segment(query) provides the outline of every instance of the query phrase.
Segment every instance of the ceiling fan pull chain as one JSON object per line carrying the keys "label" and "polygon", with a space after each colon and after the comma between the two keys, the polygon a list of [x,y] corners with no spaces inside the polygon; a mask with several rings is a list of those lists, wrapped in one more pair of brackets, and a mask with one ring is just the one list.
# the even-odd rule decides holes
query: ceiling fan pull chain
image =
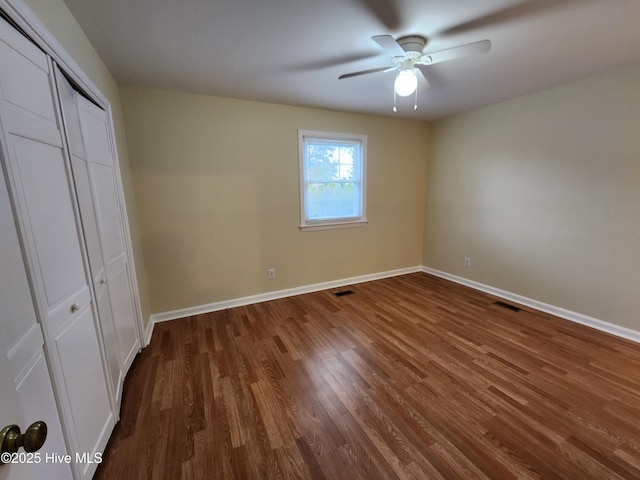
{"label": "ceiling fan pull chain", "polygon": [[394,101],[393,112],[397,112],[396,102],[397,96],[395,89],[394,90]]}
{"label": "ceiling fan pull chain", "polygon": [[415,91],[414,106],[414,111],[418,110],[417,109],[417,102],[418,94],[418,90],[417,87]]}

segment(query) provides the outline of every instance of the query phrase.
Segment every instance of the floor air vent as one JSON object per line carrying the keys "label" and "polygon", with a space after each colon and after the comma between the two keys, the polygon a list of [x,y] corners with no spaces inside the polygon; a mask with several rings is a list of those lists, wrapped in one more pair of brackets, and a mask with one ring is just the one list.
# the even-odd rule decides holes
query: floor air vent
{"label": "floor air vent", "polygon": [[511,311],[518,312],[521,310],[520,308],[510,304],[501,301],[497,301],[492,304],[494,305],[511,310]]}
{"label": "floor air vent", "polygon": [[355,292],[351,290],[346,290],[342,291],[336,292],[333,294],[338,297],[340,297],[354,294]]}

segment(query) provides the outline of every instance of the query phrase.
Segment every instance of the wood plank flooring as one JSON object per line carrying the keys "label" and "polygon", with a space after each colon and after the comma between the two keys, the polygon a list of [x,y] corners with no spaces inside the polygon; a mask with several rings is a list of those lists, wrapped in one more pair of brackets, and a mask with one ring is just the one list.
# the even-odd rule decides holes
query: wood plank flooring
{"label": "wood plank flooring", "polygon": [[[493,304],[493,297],[422,273],[418,273],[157,324],[150,345],[137,358],[126,382],[121,417],[96,475],[96,479],[294,479],[640,479],[640,345],[522,307],[518,313]],[[337,297],[334,292],[349,289],[354,294]]]}

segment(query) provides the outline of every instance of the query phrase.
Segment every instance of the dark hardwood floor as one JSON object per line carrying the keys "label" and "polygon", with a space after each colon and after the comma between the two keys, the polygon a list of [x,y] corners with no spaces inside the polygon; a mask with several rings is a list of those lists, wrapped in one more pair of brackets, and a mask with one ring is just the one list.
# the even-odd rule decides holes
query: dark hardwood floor
{"label": "dark hardwood floor", "polygon": [[[424,274],[418,273],[157,324],[150,345],[136,359],[126,382],[121,416],[95,479],[264,479],[271,478],[350,479],[640,479],[640,345],[525,308],[518,313],[493,304],[494,297]],[[350,289],[354,294],[337,297],[333,292]]]}

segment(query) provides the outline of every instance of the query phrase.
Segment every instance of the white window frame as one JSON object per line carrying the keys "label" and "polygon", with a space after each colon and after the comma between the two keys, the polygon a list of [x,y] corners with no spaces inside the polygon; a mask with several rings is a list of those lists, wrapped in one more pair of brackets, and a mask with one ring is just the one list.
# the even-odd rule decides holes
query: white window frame
{"label": "white window frame", "polygon": [[[366,191],[367,135],[317,131],[307,130],[298,130],[299,162],[300,196],[300,228],[302,231],[313,230],[320,230],[363,226],[367,224],[366,215]],[[362,162],[361,169],[362,175],[361,182],[360,209],[361,215],[357,217],[347,217],[327,219],[310,219],[307,217],[306,204],[306,187],[307,181],[305,155],[305,138],[317,139],[320,140],[340,142],[356,142],[360,144],[362,157]]]}

